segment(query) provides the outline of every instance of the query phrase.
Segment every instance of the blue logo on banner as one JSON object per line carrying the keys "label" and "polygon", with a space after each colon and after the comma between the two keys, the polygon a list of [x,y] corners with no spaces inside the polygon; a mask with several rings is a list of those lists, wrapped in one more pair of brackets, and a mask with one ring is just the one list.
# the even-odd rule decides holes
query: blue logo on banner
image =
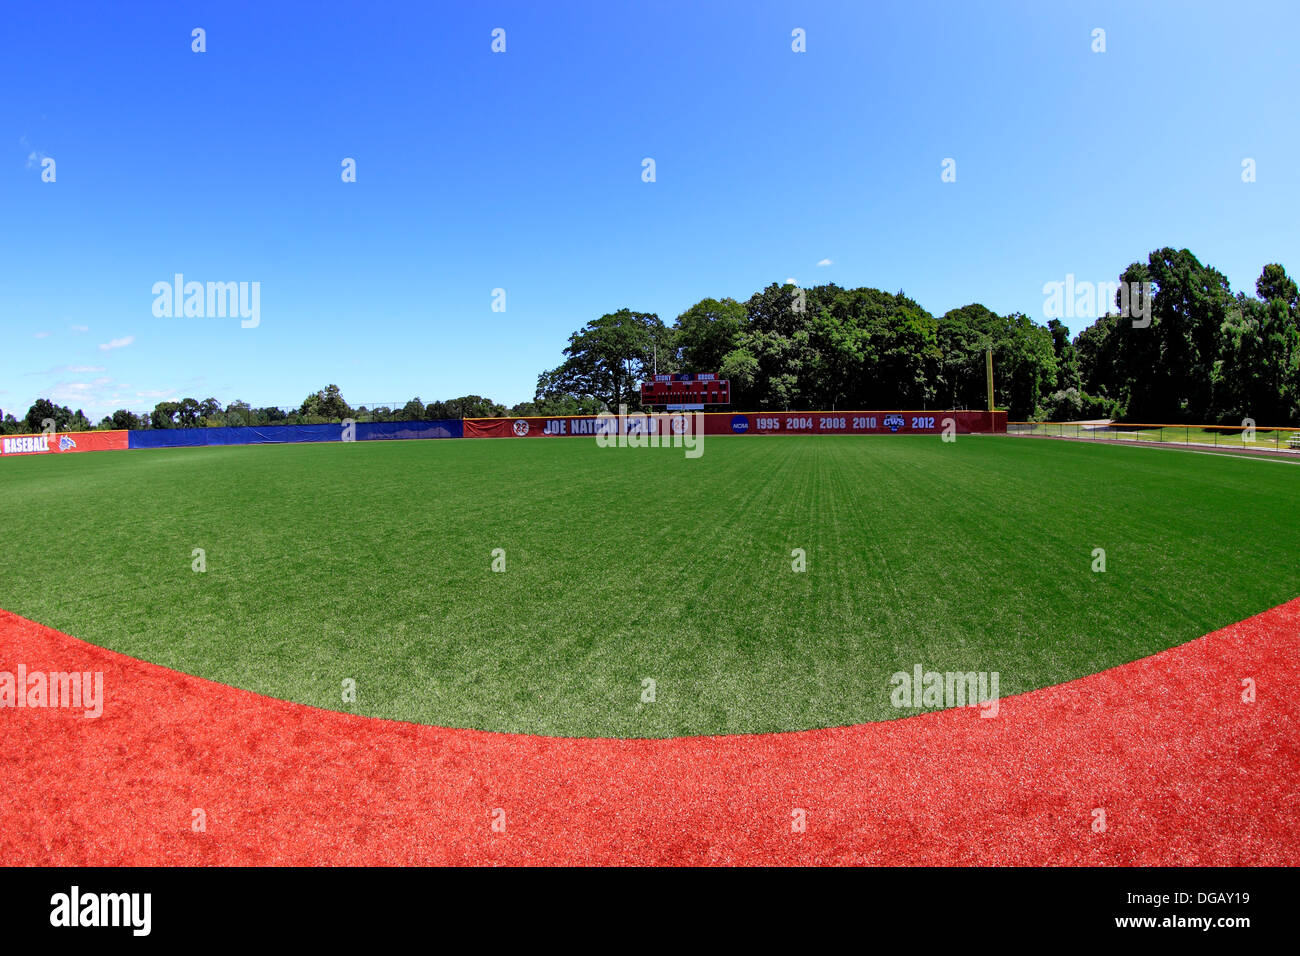
{"label": "blue logo on banner", "polygon": [[902,415],[893,414],[884,417],[884,425],[889,428],[891,432],[896,432],[905,425],[905,420]]}
{"label": "blue logo on banner", "polygon": [[749,423],[747,417],[742,415],[735,415],[731,421],[731,427],[734,433],[743,434],[749,429]]}
{"label": "blue logo on banner", "polygon": [[59,447],[62,452],[70,449],[74,449],[77,447],[75,441],[71,438],[65,435],[60,437]]}

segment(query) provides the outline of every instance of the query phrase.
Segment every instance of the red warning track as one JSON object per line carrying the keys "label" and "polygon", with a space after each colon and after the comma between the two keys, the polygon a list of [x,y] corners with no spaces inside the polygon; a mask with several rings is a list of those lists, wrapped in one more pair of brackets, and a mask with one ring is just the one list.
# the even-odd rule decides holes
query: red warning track
{"label": "red warning track", "polygon": [[[637,741],[538,738],[418,726],[316,710],[205,681],[105,651],[0,610],[0,671],[102,671],[106,702],[98,720],[67,709],[0,709],[0,862],[7,864],[768,864],[1300,864],[1300,693],[1300,603],[1300,599],[1168,652],[1076,681],[1004,700],[995,719],[962,709],[846,728],[758,736]],[[1241,699],[1246,677],[1256,682],[1255,702]],[[202,810],[206,830],[195,832],[195,810]]]}

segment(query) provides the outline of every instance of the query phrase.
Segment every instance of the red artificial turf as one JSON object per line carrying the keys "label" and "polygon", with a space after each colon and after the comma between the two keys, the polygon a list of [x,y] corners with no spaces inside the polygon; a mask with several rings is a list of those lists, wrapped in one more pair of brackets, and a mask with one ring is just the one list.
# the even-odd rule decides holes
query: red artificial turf
{"label": "red artificial turf", "polygon": [[[964,708],[860,726],[769,735],[640,741],[545,738],[443,729],[333,713],[259,696],[118,655],[0,611],[0,671],[103,671],[106,703],[98,720],[64,709],[0,709],[0,863],[9,865],[284,864],[1300,864],[1300,659],[1300,599],[1178,648],[1088,678],[1003,700],[996,719]],[[1244,678],[1255,680],[1257,700],[1242,702]],[[193,830],[194,809],[205,811],[206,831]],[[1094,832],[1096,809],[1105,810],[1105,831]],[[806,831],[793,829],[796,809],[805,813]],[[504,832],[492,829],[495,811],[504,811]]]}

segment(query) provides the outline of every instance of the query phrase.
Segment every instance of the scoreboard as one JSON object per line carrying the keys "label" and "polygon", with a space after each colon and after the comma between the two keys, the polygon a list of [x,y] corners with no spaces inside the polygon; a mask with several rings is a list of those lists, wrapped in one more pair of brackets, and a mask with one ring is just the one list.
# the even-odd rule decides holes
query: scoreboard
{"label": "scoreboard", "polygon": [[641,383],[641,401],[643,405],[665,405],[702,406],[708,404],[722,405],[730,404],[729,381],[720,379],[713,373],[679,373],[655,375],[653,381]]}

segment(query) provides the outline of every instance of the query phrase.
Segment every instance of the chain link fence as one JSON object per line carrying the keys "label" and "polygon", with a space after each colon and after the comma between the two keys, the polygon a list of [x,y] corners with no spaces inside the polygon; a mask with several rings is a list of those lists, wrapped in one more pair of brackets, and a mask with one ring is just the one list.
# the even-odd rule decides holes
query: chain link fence
{"label": "chain link fence", "polygon": [[1092,422],[1008,422],[1007,432],[1011,435],[1150,444],[1166,444],[1199,447],[1300,454],[1300,427],[1225,426],[1127,423],[1096,421]]}

